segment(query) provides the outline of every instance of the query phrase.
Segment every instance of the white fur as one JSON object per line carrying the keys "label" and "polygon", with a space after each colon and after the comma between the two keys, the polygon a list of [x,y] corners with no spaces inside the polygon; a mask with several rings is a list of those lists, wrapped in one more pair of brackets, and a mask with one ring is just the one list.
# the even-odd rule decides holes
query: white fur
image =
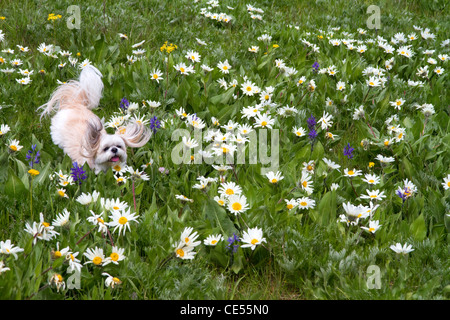
{"label": "white fur", "polygon": [[103,89],[102,75],[98,69],[89,65],[83,68],[78,82],[73,80],[59,86],[52,95],[49,101],[38,109],[42,109],[41,118],[56,111],[56,114],[52,117],[50,130],[53,142],[61,148],[72,160],[80,165],[87,163],[97,174],[108,169],[118,163],[125,163],[127,159],[126,146],[135,147],[140,147],[146,144],[150,137],[150,130],[142,125],[135,122],[128,125],[123,133],[108,134],[104,128],[101,119],[90,110],[97,107],[101,98]]}

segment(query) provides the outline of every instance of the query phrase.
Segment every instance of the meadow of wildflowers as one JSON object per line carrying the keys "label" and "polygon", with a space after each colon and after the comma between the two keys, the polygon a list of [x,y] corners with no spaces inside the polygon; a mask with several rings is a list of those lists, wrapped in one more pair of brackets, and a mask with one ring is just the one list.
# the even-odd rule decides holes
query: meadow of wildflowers
{"label": "meadow of wildflowers", "polygon": [[[445,1],[383,1],[378,4],[380,25],[374,28],[367,22],[371,17],[365,1],[262,1],[212,0],[85,1],[79,5],[63,1],[3,1],[0,12],[0,299],[35,299],[174,299],[275,299],[449,299],[450,289],[450,167],[449,94],[450,24]],[[41,118],[38,108],[46,102],[57,86],[77,78],[86,65],[95,65],[103,75],[104,93],[96,112],[108,132],[120,132],[128,121],[143,123],[153,134],[146,146],[128,149],[128,160],[96,175],[86,164],[74,162],[51,140],[49,117]]]}

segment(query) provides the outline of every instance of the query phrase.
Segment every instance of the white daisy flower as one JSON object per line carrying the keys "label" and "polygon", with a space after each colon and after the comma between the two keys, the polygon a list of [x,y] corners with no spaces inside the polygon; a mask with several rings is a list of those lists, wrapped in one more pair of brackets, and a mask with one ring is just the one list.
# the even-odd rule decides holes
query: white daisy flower
{"label": "white daisy flower", "polygon": [[267,240],[263,238],[263,234],[262,230],[256,227],[254,228],[248,228],[248,230],[243,232],[243,236],[241,240],[244,244],[241,245],[242,248],[245,248],[250,247],[253,251],[256,247],[256,246],[261,244]]}

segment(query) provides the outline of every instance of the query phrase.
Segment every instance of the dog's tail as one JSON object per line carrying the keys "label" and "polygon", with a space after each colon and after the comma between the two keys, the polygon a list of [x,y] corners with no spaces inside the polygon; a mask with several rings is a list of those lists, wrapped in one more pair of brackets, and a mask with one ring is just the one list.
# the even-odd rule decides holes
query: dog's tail
{"label": "dog's tail", "polygon": [[79,77],[79,80],[71,80],[66,83],[60,85],[53,93],[47,103],[39,107],[38,110],[41,110],[41,118],[46,115],[50,115],[55,110],[63,109],[73,104],[82,105],[89,109],[97,107],[101,98],[103,90],[102,74],[100,72],[97,68],[91,65],[87,65],[82,70]]}

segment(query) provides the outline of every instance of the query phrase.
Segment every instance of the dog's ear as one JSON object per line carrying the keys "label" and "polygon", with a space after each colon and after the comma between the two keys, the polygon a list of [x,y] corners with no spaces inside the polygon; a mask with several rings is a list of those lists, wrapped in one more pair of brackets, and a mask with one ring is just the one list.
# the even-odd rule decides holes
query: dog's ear
{"label": "dog's ear", "polygon": [[146,144],[149,140],[151,136],[151,132],[149,128],[140,123],[135,122],[131,122],[125,127],[118,129],[115,134],[120,136],[124,141],[127,146],[135,148],[141,147]]}
{"label": "dog's ear", "polygon": [[92,162],[95,158],[98,149],[100,145],[103,127],[103,126],[99,118],[95,117],[88,120],[87,128],[86,132],[83,137],[84,141],[82,151],[83,156],[88,159],[88,162]]}

